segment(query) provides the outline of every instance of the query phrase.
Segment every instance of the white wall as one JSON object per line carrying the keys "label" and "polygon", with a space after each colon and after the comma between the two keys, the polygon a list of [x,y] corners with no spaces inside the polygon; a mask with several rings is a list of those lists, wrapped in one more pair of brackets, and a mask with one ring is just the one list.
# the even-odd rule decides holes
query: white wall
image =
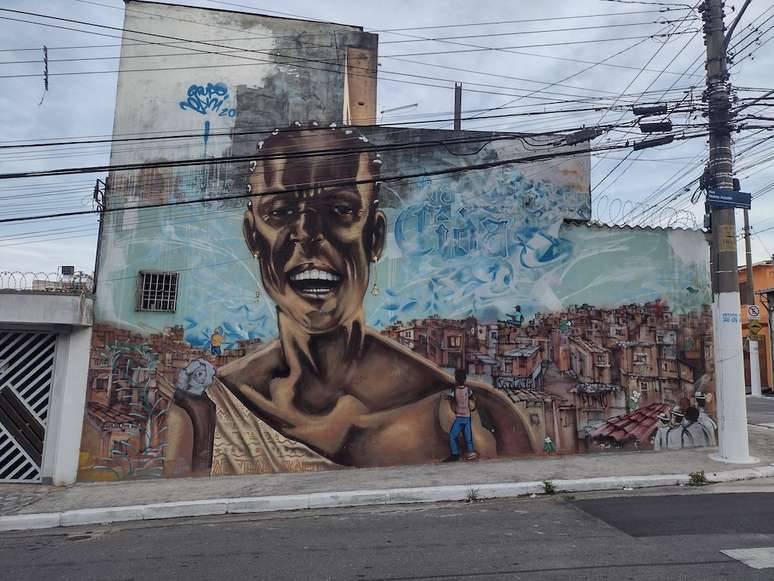
{"label": "white wall", "polygon": [[0,293],[0,327],[34,331],[54,331],[58,333],[55,356],[55,366],[45,433],[41,472],[42,482],[64,486],[76,480],[87,383],[94,303],[93,299],[82,295],[9,291]]}
{"label": "white wall", "polygon": [[43,483],[61,486],[75,482],[77,473],[86,394],[91,336],[92,332],[91,327],[73,327],[60,333],[57,340],[55,370],[45,437],[41,473]]}

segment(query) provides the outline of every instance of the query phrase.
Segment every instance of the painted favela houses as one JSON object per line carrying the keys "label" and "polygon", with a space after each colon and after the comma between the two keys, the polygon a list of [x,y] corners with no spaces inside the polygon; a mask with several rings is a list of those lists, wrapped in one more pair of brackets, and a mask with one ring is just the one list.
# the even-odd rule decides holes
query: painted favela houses
{"label": "painted favela houses", "polygon": [[[473,438],[481,459],[637,448],[665,449],[715,444],[708,250],[701,231],[618,228],[590,224],[589,143],[568,145],[565,136],[419,129],[375,126],[377,37],[356,27],[130,1],[126,27],[196,38],[211,25],[242,27],[250,38],[241,48],[266,51],[265,62],[251,66],[187,70],[119,74],[115,134],[148,131],[186,132],[194,138],[161,140],[149,149],[114,145],[112,164],[141,163],[154,166],[111,173],[104,202],[108,208],[131,207],[102,215],[98,258],[96,307],[79,478],[93,480],[304,471],[436,462],[448,456],[453,411],[446,398],[457,370],[465,370],[474,395]],[[302,66],[302,58],[340,63],[334,71]],[[127,42],[122,57],[151,48]],[[217,65],[224,55],[197,55]]]}

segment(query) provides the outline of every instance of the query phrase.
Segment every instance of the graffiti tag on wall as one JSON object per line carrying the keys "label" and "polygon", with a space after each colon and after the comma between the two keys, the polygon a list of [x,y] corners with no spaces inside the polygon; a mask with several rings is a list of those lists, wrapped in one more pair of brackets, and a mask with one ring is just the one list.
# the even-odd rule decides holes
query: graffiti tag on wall
{"label": "graffiti tag on wall", "polygon": [[211,111],[217,113],[219,117],[236,117],[236,109],[225,106],[224,105],[229,98],[229,91],[227,86],[220,82],[203,85],[192,84],[188,89],[187,94],[187,100],[178,102],[181,110],[191,110],[203,115],[207,115]]}
{"label": "graffiti tag on wall", "polygon": [[[232,107],[227,107],[226,102],[230,97],[228,88],[226,84],[221,82],[212,83],[210,82],[205,85],[194,84],[190,85],[186,93],[187,99],[178,103],[180,109],[193,111],[206,117],[211,112],[220,117],[236,118],[236,109]],[[205,120],[203,130],[203,138],[205,149],[204,153],[206,158],[206,148],[210,133],[211,121]]]}

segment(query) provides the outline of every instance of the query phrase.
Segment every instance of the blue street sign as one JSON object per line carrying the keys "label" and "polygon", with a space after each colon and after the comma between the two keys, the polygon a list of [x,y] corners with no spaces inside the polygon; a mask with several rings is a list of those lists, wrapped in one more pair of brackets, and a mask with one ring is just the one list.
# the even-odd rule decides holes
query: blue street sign
{"label": "blue street sign", "polygon": [[751,193],[742,192],[725,189],[711,189],[707,191],[707,201],[712,207],[751,209]]}

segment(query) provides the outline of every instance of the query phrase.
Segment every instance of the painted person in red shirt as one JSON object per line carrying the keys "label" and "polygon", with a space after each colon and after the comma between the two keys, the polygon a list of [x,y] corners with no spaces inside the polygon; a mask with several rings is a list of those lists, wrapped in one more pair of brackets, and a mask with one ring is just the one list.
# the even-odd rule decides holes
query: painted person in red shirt
{"label": "painted person in red shirt", "polygon": [[465,369],[456,369],[455,374],[455,384],[444,397],[449,400],[455,416],[449,435],[449,440],[451,455],[442,462],[452,462],[460,460],[460,451],[457,439],[462,431],[464,438],[467,452],[465,460],[475,460],[477,456],[474,446],[472,434],[471,414],[476,408],[475,394],[466,384],[467,377]]}

